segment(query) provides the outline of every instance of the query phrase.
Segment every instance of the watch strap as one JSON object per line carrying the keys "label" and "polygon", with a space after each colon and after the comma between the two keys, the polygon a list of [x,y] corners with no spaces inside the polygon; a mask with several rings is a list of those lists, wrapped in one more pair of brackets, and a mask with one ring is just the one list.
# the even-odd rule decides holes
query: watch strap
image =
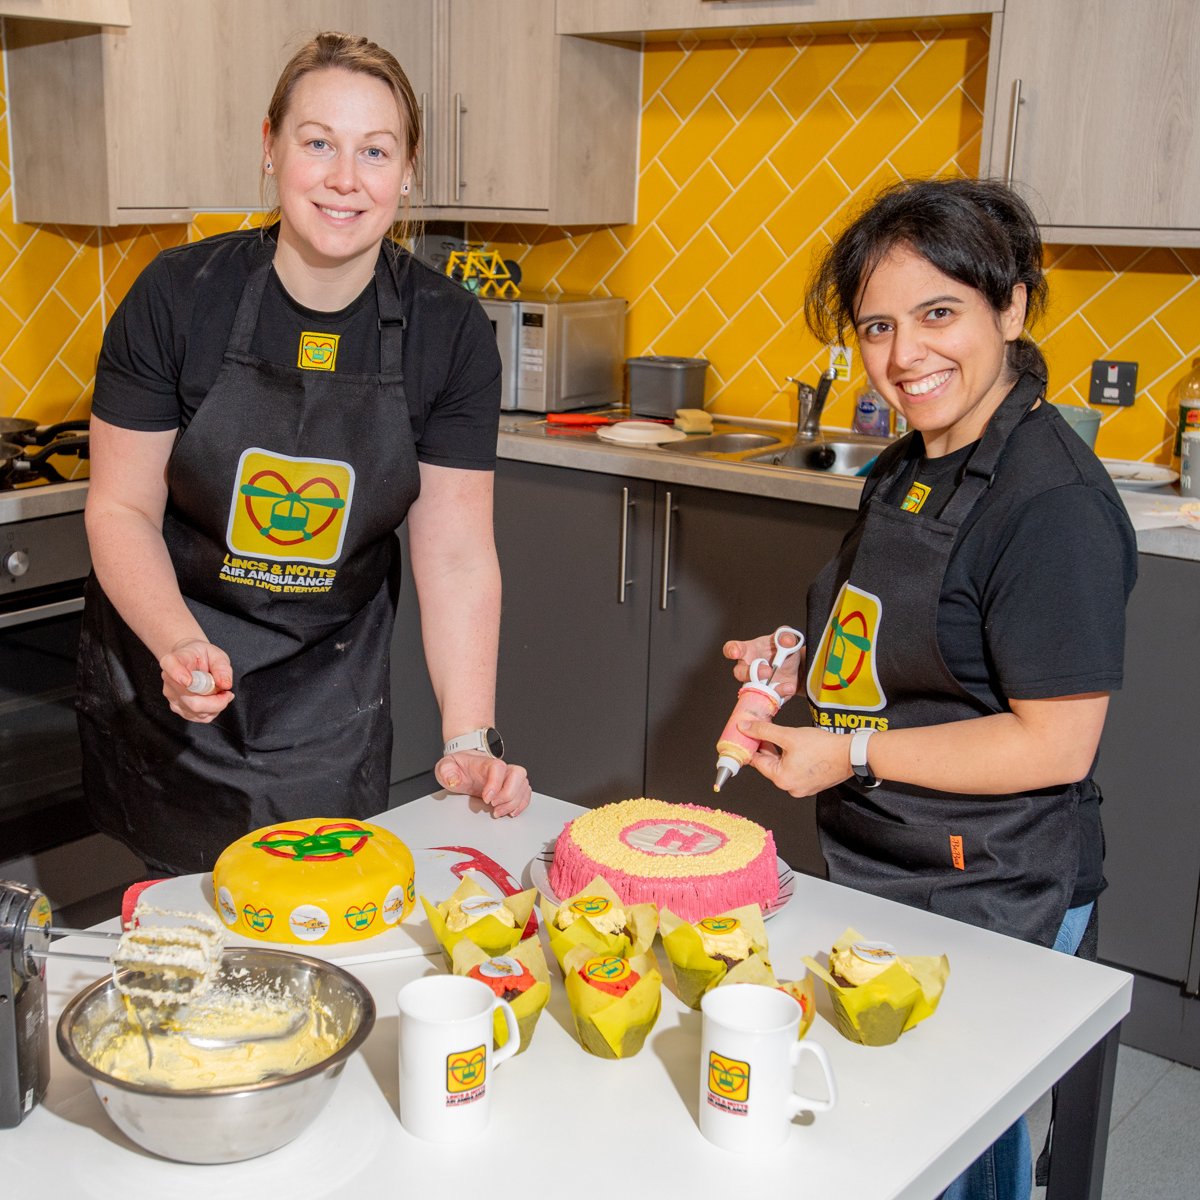
{"label": "watch strap", "polygon": [[482,727],[451,739],[444,744],[443,754],[447,756],[462,751],[478,751],[486,754],[490,757],[499,758],[503,756],[503,742],[497,730],[492,727]]}
{"label": "watch strap", "polygon": [[874,788],[879,786],[881,781],[873,775],[869,767],[867,756],[867,745],[875,730],[871,728],[857,730],[851,735],[850,748],[850,763],[857,781],[865,788]]}

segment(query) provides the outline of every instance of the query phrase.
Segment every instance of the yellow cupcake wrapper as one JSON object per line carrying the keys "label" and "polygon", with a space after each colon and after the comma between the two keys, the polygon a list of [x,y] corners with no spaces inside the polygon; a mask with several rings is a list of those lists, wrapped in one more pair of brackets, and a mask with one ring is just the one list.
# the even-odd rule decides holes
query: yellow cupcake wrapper
{"label": "yellow cupcake wrapper", "polygon": [[[564,958],[576,946],[588,946],[592,952],[589,957],[598,955],[631,958],[645,954],[650,948],[658,928],[658,910],[654,904],[626,905],[603,877],[597,876],[589,885],[557,906],[542,896],[540,905],[550,941],[551,949],[565,974]],[[569,906],[580,897],[602,896],[625,910],[627,927],[634,936],[632,942],[623,934],[610,934],[598,930],[587,917],[579,917],[565,930],[559,930],[553,921],[560,908]]]}
{"label": "yellow cupcake wrapper", "polygon": [[484,950],[488,957],[507,953],[521,941],[537,895],[536,889],[532,888],[513,896],[500,898],[515,920],[515,927],[511,928],[489,914],[461,931],[451,931],[445,923],[450,905],[476,895],[491,896],[488,892],[470,878],[464,878],[450,898],[436,906],[422,895],[421,900],[433,931],[441,947],[448,968],[452,968],[452,956],[455,945],[465,938]]}
{"label": "yellow cupcake wrapper", "polygon": [[588,1052],[603,1058],[628,1058],[638,1053],[656,1022],[661,1006],[661,977],[652,953],[629,959],[629,966],[642,977],[624,996],[614,997],[595,989],[583,981],[577,971],[597,954],[587,945],[576,945],[565,955],[563,966],[567,993],[580,1042]]}
{"label": "yellow cupcake wrapper", "polygon": [[[842,988],[826,969],[809,956],[803,960],[810,970],[825,981],[834,1008],[839,1030],[849,1040],[872,1046],[887,1045],[896,1041],[902,1033],[933,1014],[936,1010],[950,972],[948,958],[937,956],[899,956],[909,971],[898,962],[862,986]],[[835,952],[867,939],[850,927],[833,946]]]}
{"label": "yellow cupcake wrapper", "polygon": [[[665,951],[672,967],[680,999],[691,1008],[698,1009],[705,992],[722,982],[727,972],[743,965],[738,963],[731,970],[723,961],[708,956],[696,926],[684,921],[665,907],[659,914],[659,926]],[[755,904],[728,911],[717,916],[735,918],[742,922],[750,938],[752,956],[756,955],[769,966],[767,937],[759,906]]]}
{"label": "yellow cupcake wrapper", "polygon": [[[537,980],[537,984],[510,1002],[520,1030],[520,1054],[528,1048],[539,1017],[550,997],[551,991],[550,975],[540,941],[535,937],[521,942],[505,953],[521,962]],[[452,972],[456,975],[467,975],[476,966],[494,956],[486,952],[464,937],[455,946],[452,953]],[[494,1015],[493,1027],[495,1049],[501,1048],[508,1041],[508,1030],[502,1014],[499,1010]]]}

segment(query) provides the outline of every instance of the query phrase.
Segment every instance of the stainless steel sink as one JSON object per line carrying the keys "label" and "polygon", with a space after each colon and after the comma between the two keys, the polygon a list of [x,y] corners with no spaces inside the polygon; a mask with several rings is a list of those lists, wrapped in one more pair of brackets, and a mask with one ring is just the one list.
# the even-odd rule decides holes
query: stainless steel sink
{"label": "stainless steel sink", "polygon": [[743,461],[774,465],[793,469],[812,470],[833,474],[855,476],[875,458],[892,440],[858,435],[836,439],[826,438],[819,441],[796,443],[768,451],[748,455]]}
{"label": "stainless steel sink", "polygon": [[744,460],[748,453],[761,452],[768,449],[774,454],[787,447],[782,439],[766,433],[738,430],[691,436],[686,440],[665,445],[663,449],[673,453]]}

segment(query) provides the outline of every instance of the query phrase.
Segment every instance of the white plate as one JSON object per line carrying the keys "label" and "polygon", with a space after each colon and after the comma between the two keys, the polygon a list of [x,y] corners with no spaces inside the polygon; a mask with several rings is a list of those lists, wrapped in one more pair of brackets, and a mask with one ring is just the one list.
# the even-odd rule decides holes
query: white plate
{"label": "white plate", "polygon": [[597,436],[603,440],[630,445],[652,445],[668,443],[686,439],[687,434],[673,426],[646,421],[631,420],[618,422],[614,425],[598,427]]}
{"label": "white plate", "polygon": [[1118,488],[1133,490],[1146,490],[1167,485],[1179,480],[1179,473],[1173,470],[1156,464],[1111,458],[1100,458],[1102,463]]}
{"label": "white plate", "polygon": [[[529,864],[530,878],[532,883],[544,897],[557,907],[561,902],[549,884],[548,871],[553,858],[555,841],[547,842],[543,849]],[[792,898],[795,888],[793,872],[783,859],[777,856],[777,866],[780,890],[775,901],[764,909],[762,913],[764,920],[769,919],[782,910]]]}

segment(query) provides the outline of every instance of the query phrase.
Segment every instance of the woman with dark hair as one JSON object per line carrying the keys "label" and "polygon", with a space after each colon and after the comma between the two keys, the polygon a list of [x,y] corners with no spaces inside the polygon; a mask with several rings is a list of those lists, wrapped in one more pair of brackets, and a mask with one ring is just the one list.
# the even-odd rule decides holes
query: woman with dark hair
{"label": "woman with dark hair", "polygon": [[[911,432],[881,453],[864,486],[857,521],[808,593],[805,687],[813,716],[811,729],[748,722],[744,731],[765,743],[753,765],[793,797],[813,796],[830,880],[1069,953],[1095,954],[1095,900],[1104,886],[1098,792],[1091,779],[1110,692],[1122,683],[1125,603],[1136,579],[1136,540],[1123,506],[1101,463],[1045,399],[1045,359],[1023,330],[1046,304],[1038,227],[1027,206],[1006,186],[983,180],[904,181],[885,192],[830,246],[810,288],[805,307],[811,329],[831,344],[853,329],[870,382],[908,422]],[[1023,1119],[951,1187],[947,1197],[1029,1197],[1031,1152]],[[770,656],[770,637],[725,645],[743,681],[754,658]],[[799,672],[780,690],[795,693]]]}

